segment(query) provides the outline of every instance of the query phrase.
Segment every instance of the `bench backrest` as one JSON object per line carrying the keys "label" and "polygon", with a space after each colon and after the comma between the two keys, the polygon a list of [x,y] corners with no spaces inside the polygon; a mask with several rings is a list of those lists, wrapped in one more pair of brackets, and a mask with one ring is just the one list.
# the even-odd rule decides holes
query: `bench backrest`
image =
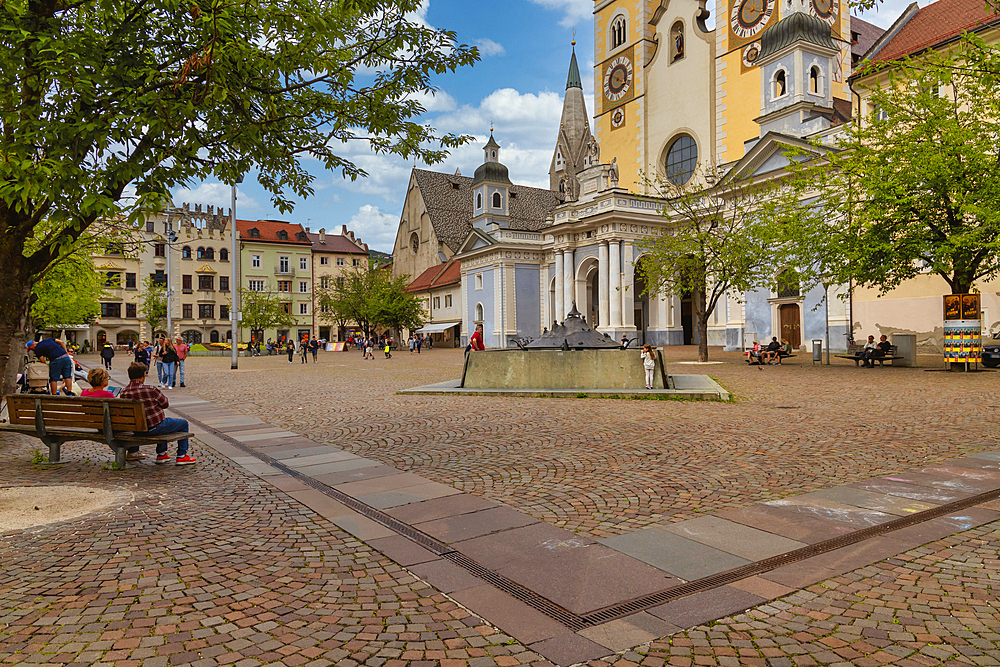
{"label": "bench backrest", "polygon": [[[847,352],[850,354],[853,354],[864,350],[864,344],[854,343],[849,344]],[[897,345],[890,345],[889,353],[885,356],[895,357],[898,349]]]}
{"label": "bench backrest", "polygon": [[64,428],[104,430],[109,423],[112,431],[123,431],[142,432],[147,430],[144,408],[140,402],[126,399],[118,399],[20,394],[6,396],[11,425],[39,426],[39,419],[48,430]]}

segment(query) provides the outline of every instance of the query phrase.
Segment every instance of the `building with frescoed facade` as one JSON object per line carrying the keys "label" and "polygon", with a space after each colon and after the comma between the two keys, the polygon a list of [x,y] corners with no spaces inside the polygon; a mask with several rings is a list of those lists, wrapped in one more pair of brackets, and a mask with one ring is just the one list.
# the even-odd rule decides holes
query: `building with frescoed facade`
{"label": "building with frescoed facade", "polygon": [[[90,330],[90,340],[100,347],[106,339],[117,345],[125,345],[130,340],[152,341],[157,334],[166,333],[166,322],[156,331],[152,331],[142,313],[141,298],[146,278],[171,289],[172,337],[180,336],[190,343],[228,341],[232,335],[229,314],[231,295],[231,254],[230,218],[223,210],[208,206],[183,204],[150,217],[143,228],[134,232],[134,238],[122,246],[109,245],[104,253],[93,256],[96,268],[105,276],[107,293],[101,300],[101,314]],[[177,236],[171,244],[168,236],[171,229]]]}
{"label": "building with frescoed facade", "polygon": [[239,235],[242,286],[249,290],[276,294],[286,312],[292,316],[294,323],[291,327],[242,332],[242,337],[249,341],[252,335],[257,341],[292,339],[299,342],[305,336],[312,337],[314,331],[312,245],[303,225],[277,220],[236,220]]}

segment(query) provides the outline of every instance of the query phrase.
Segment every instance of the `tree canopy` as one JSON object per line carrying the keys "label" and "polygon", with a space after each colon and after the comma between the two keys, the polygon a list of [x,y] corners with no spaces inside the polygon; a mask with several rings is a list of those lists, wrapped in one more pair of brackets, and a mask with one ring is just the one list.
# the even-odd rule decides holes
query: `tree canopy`
{"label": "tree canopy", "polygon": [[829,247],[829,273],[844,281],[877,288],[884,294],[921,273],[935,273],[945,280],[953,293],[969,292],[975,281],[1000,274],[1000,97],[995,93],[1000,80],[1000,52],[975,36],[966,36],[949,52],[923,54],[916,60],[893,63],[875,77],[879,84],[871,89],[871,112],[846,128],[837,152],[797,168],[797,187],[806,195],[803,218],[819,221],[841,228],[835,236],[839,247]]}
{"label": "tree canopy", "polygon": [[294,326],[295,320],[292,315],[285,311],[284,307],[288,300],[281,298],[279,293],[268,290],[256,291],[240,287],[239,292],[239,298],[241,318],[240,328],[242,337],[242,329],[246,328],[253,332],[273,328],[290,328]]}
{"label": "tree canopy", "polygon": [[433,29],[409,17],[420,0],[247,0],[239,4],[218,0],[194,3],[171,0],[80,1],[76,2],[11,0],[0,5],[0,71],[4,100],[0,107],[0,262],[6,277],[0,288],[0,391],[10,391],[16,370],[8,362],[29,326],[31,286],[56,263],[73,252],[76,241],[97,221],[139,222],[163,206],[171,188],[212,177],[229,184],[251,170],[280,210],[290,210],[293,196],[309,196],[313,178],[302,163],[308,158],[351,179],[366,176],[363,169],[343,155],[342,144],[358,138],[379,153],[390,153],[431,164],[468,138],[438,134],[420,121],[422,95],[433,91],[431,77],[475,62],[477,50],[458,43],[454,33]]}
{"label": "tree canopy", "polygon": [[366,336],[371,335],[380,327],[398,330],[405,328],[413,329],[422,325],[423,311],[419,298],[406,290],[409,283],[409,276],[400,276],[393,279],[388,269],[371,269],[357,268],[347,272],[328,288],[319,291],[318,300],[321,307],[321,319],[334,323],[355,322],[364,331]]}
{"label": "tree canopy", "polygon": [[167,301],[165,284],[159,283],[152,277],[147,277],[143,282],[143,288],[139,298],[138,313],[149,325],[151,336],[155,336],[157,332],[163,331],[167,316]]}
{"label": "tree canopy", "polygon": [[36,328],[49,327],[51,328],[92,323],[101,311],[99,300],[104,293],[103,275],[97,272],[91,259],[77,253],[56,265],[33,288],[34,300],[31,313]]}

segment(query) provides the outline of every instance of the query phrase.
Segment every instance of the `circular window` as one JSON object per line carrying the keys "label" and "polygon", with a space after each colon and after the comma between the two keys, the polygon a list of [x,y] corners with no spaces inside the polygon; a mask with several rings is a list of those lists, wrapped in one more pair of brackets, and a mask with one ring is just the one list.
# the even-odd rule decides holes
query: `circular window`
{"label": "circular window", "polygon": [[681,135],[673,142],[668,150],[665,162],[665,169],[667,180],[676,185],[684,185],[690,180],[697,165],[698,152],[696,142],[688,135]]}
{"label": "circular window", "polygon": [[419,238],[417,233],[413,233],[410,238],[411,251],[416,254],[419,250]]}

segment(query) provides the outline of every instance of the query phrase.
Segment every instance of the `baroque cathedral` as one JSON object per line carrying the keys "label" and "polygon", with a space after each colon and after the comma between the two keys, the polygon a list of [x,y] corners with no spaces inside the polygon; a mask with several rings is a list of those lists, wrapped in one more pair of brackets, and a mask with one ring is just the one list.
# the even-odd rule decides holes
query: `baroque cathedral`
{"label": "baroque cathedral", "polygon": [[[595,115],[588,114],[575,49],[571,54],[560,124],[550,166],[548,191],[513,184],[501,159],[501,144],[491,135],[473,178],[413,169],[394,250],[394,274],[420,276],[447,264],[461,280],[454,312],[434,321],[435,332],[454,327],[453,339],[462,343],[482,323],[487,347],[504,348],[537,336],[576,307],[599,332],[659,346],[697,343],[691,299],[647,294],[638,263],[642,253],[641,241],[670,227],[652,182],[658,177],[680,185],[697,185],[706,166],[740,179],[779,176],[785,165],[782,146],[795,145],[811,151],[851,117],[849,77],[852,62],[878,38],[882,31],[855,18],[836,0],[717,0],[717,27],[709,30],[707,0],[595,0]],[[709,344],[737,349],[752,338],[779,336],[798,348],[831,325],[833,341],[842,340],[850,321],[842,302],[832,300],[828,318],[816,310],[823,291],[802,294],[777,278],[772,288],[733,296],[718,306],[708,327]]]}

